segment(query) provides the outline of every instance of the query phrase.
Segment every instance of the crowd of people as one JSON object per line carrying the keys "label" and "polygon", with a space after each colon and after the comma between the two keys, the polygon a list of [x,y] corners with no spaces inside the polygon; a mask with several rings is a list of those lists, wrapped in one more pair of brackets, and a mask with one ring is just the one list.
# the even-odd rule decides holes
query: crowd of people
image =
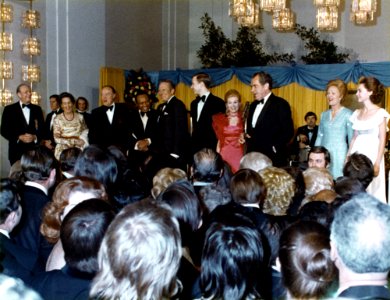
{"label": "crowd of people", "polygon": [[353,112],[341,105],[347,87],[341,80],[331,80],[325,90],[330,109],[322,114],[318,127],[316,113],[307,112],[304,125],[294,133],[290,104],[272,92],[272,77],[261,71],[252,76],[251,87],[254,99],[245,115],[241,109],[241,94],[235,90],[227,91],[223,100],[210,93],[211,77],[205,73],[194,74],[191,86],[197,97],[191,104],[189,115],[183,102],[175,97],[175,84],[169,80],[161,80],[157,89],[161,103],[155,110],[146,91],[140,91],[136,97],[136,108],[130,110],[126,104],[116,102],[116,90],[111,86],[102,87],[102,105],[88,113],[88,99],[67,93],[50,96],[51,111],[44,122],[41,107],[31,104],[30,87],[22,83],[16,90],[20,101],[4,108],[0,133],[9,140],[9,159],[12,167],[8,178],[1,179],[0,204],[0,228],[1,256],[0,297],[6,299],[17,293],[26,299],[305,299],[317,299],[337,297],[359,299],[390,299],[387,285],[390,265],[390,207],[386,203],[383,155],[385,147],[388,114],[379,104],[383,96],[383,86],[374,78],[360,78],[357,95],[362,107]]}

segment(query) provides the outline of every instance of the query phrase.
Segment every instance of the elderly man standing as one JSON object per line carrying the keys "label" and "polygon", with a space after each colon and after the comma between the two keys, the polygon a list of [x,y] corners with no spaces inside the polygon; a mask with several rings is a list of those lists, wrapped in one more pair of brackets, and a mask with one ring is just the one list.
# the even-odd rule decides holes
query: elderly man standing
{"label": "elderly man standing", "polygon": [[16,91],[19,101],[4,108],[1,125],[1,134],[9,143],[9,151],[8,155],[11,166],[12,165],[21,158],[22,155],[25,151],[33,149],[40,141],[44,134],[44,122],[42,109],[37,105],[31,104],[31,88],[26,84],[21,84],[17,87]]}
{"label": "elderly man standing", "polygon": [[334,262],[339,271],[339,290],[338,297],[354,299],[390,299],[390,293],[387,287],[387,278],[390,267],[390,207],[368,194],[364,193],[355,196],[349,201],[341,206],[336,212],[331,229],[331,255]]}
{"label": "elderly man standing", "polygon": [[279,167],[287,165],[287,146],[293,136],[294,131],[290,105],[285,99],[278,97],[272,93],[272,85],[273,81],[271,76],[264,72],[259,72],[252,75],[251,86],[251,91],[254,96],[255,101],[251,103],[246,124],[246,132],[247,152],[257,151],[262,153],[269,157],[272,161],[274,166]]}

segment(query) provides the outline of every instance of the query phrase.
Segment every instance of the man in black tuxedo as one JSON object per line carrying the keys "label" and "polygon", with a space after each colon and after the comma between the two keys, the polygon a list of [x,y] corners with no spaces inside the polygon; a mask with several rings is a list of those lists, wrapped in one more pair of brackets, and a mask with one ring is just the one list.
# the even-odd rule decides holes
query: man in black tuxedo
{"label": "man in black tuxedo", "polygon": [[296,160],[300,162],[308,162],[308,154],[310,149],[314,147],[315,141],[317,137],[318,130],[318,126],[316,125],[317,117],[314,112],[310,111],[306,113],[305,118],[306,125],[302,126],[298,128],[293,142],[293,153],[297,158]]}
{"label": "man in black tuxedo", "polygon": [[38,144],[43,137],[44,133],[44,122],[42,109],[37,105],[31,104],[31,88],[26,84],[21,84],[16,88],[16,93],[20,101],[5,107],[3,112],[1,126],[1,134],[9,143],[9,152],[8,154],[11,165],[21,158],[22,154],[26,151],[34,148],[34,146]]}
{"label": "man in black tuxedo", "polygon": [[211,83],[211,77],[205,73],[198,73],[193,76],[191,88],[198,97],[192,101],[191,106],[192,132],[192,150],[193,154],[204,148],[216,149],[217,142],[217,138],[212,127],[212,116],[215,114],[226,111],[225,102],[220,98],[213,95],[209,90]]}
{"label": "man in black tuxedo", "polygon": [[129,111],[125,105],[120,103],[115,103],[116,91],[112,86],[107,85],[102,88],[101,96],[103,105],[93,110],[91,117],[91,126],[89,129],[89,144],[95,144],[103,148],[107,148],[109,146],[114,145],[120,148],[125,153],[127,148],[130,131],[130,116]]}
{"label": "man in black tuxedo", "polygon": [[175,86],[173,82],[169,80],[161,80],[159,86],[158,93],[159,97],[162,102],[158,108],[159,115],[158,120],[158,150],[159,152],[170,156],[176,159],[178,167],[184,167],[184,166],[188,159],[190,138],[188,128],[188,116],[186,107],[182,101],[175,97]]}
{"label": "man in black tuxedo", "polygon": [[20,203],[20,197],[18,191],[18,187],[15,181],[8,179],[1,179],[0,187],[0,242],[1,256],[0,263],[2,267],[2,273],[6,274],[6,275],[19,278],[26,282],[30,281],[37,259],[37,255],[29,250],[16,244],[10,235],[13,230],[19,223],[22,215],[22,209]]}
{"label": "man in black tuxedo", "polygon": [[150,151],[156,147],[157,139],[157,121],[158,113],[153,109],[151,109],[151,101],[147,93],[139,93],[136,97],[136,104],[138,109],[130,112],[131,127],[131,132],[129,146],[128,157],[131,165],[137,167],[142,166],[146,159],[153,153]]}
{"label": "man in black tuxedo", "polygon": [[15,241],[21,246],[30,250],[38,255],[38,262],[43,271],[47,259],[51,251],[52,247],[46,240],[40,232],[40,226],[42,222],[42,211],[46,204],[50,201],[49,190],[55,184],[57,163],[53,152],[43,146],[39,146],[32,150],[27,151],[22,155],[21,164],[23,175],[26,180],[22,195],[22,199],[21,203],[23,212],[20,224],[15,229],[14,233]]}
{"label": "man in black tuxedo", "polygon": [[274,166],[279,167],[287,165],[287,146],[293,136],[294,131],[290,105],[285,99],[278,97],[272,93],[272,79],[270,75],[264,72],[259,72],[252,75],[251,86],[251,91],[256,99],[251,103],[247,120],[246,121],[246,131],[247,153],[254,151],[263,153],[271,159]]}
{"label": "man in black tuxedo", "polygon": [[62,113],[62,110],[60,106],[60,102],[59,95],[55,94],[54,94],[49,97],[51,112],[47,114],[45,121],[45,128],[44,145],[49,149],[54,151],[56,144],[53,135],[53,123],[54,117],[58,114]]}

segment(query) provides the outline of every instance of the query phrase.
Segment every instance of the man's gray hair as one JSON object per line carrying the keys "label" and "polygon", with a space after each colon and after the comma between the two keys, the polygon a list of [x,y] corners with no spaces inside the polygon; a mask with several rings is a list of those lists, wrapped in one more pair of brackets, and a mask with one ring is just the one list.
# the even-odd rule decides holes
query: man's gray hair
{"label": "man's gray hair", "polygon": [[341,259],[346,266],[355,273],[369,273],[386,272],[390,270],[390,206],[386,205],[367,193],[360,193],[344,204],[337,210],[331,228],[331,239],[334,244]]}
{"label": "man's gray hair", "polygon": [[250,152],[242,157],[240,161],[240,169],[251,169],[257,172],[266,168],[272,166],[272,162],[270,158],[269,158],[265,155],[259,152]]}

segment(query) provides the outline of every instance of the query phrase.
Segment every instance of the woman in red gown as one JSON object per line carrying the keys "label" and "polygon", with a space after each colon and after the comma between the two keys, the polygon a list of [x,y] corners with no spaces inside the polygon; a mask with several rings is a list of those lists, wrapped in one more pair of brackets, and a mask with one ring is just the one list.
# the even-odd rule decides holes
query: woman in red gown
{"label": "woman in red gown", "polygon": [[216,152],[220,153],[225,162],[227,162],[231,168],[232,172],[234,173],[239,169],[240,159],[242,158],[244,151],[243,143],[245,142],[244,137],[244,124],[240,110],[241,106],[241,95],[237,90],[231,89],[225,93],[226,114],[220,113],[213,116],[213,128],[218,139]]}

